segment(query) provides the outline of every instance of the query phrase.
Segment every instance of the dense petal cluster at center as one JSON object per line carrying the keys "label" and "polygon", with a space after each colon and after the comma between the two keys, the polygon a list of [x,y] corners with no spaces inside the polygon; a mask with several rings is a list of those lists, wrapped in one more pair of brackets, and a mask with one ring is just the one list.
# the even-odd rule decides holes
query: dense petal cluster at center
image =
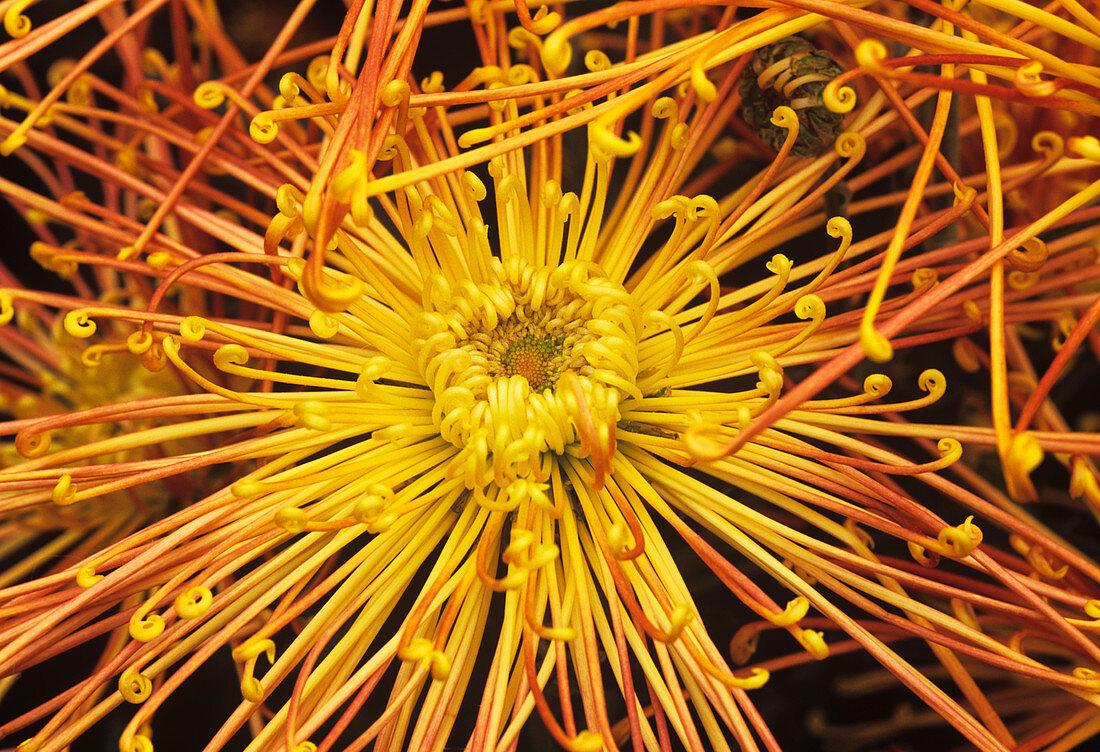
{"label": "dense petal cluster at center", "polygon": [[486,254],[481,262],[488,267],[487,280],[479,284],[469,279],[451,285],[441,274],[428,282],[436,309],[419,315],[415,328],[418,365],[436,400],[432,415],[442,436],[461,450],[456,462],[462,467],[468,488],[482,489],[492,479],[501,487],[518,478],[549,479],[551,454],[595,449],[606,460],[612,452],[621,399],[641,397],[638,385],[638,342],[643,316],[621,285],[602,276],[595,265],[572,261],[553,267],[537,267],[517,255],[503,262]]}

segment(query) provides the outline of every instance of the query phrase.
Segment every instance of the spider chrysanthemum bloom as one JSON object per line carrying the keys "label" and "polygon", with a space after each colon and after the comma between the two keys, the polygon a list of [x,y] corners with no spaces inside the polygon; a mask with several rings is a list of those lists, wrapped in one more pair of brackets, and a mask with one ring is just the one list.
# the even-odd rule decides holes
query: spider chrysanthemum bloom
{"label": "spider chrysanthemum bloom", "polygon": [[[83,257],[98,253],[120,227],[132,228],[154,211],[152,198],[126,195],[107,179],[97,185],[72,164],[52,153],[22,149],[17,156],[22,168],[0,177],[0,194],[25,219],[28,232],[13,235],[14,246],[27,234],[36,239],[28,251],[7,253],[0,265],[3,293],[0,346],[0,409],[4,436],[12,436],[31,423],[49,430],[0,444],[0,464],[9,468],[23,458],[61,452],[62,461],[79,466],[87,455],[140,473],[168,455],[181,454],[218,443],[217,435],[173,440],[165,446],[127,443],[125,435],[172,423],[181,411],[193,417],[204,398],[173,370],[151,362],[152,353],[145,353],[146,369],[126,341],[133,328],[108,326],[91,342],[73,338],[64,328],[64,310],[93,301],[107,306],[144,308],[153,289],[122,261],[81,273]],[[46,576],[63,570],[184,503],[209,477],[202,471],[108,493],[94,501],[77,501],[64,484],[56,487],[52,505],[37,504],[22,493],[30,486],[11,477],[3,492],[4,520],[0,541],[6,570],[0,578],[7,586],[33,575]],[[92,110],[123,122],[112,130],[99,121],[81,132],[117,148],[114,159],[98,161],[97,167],[117,176],[140,172],[137,141],[125,142],[131,135],[125,124],[132,112],[155,98],[149,89],[123,93],[94,76],[77,76],[95,57],[79,61],[63,58],[33,68],[17,63],[22,45],[36,50],[42,41],[27,34],[26,2],[4,6],[4,26],[16,39],[5,45],[6,82],[13,90],[0,89],[0,96],[7,111],[33,111],[42,101],[34,73],[43,68],[48,86],[59,86],[62,102],[38,124],[54,132],[47,122],[58,116],[60,132],[81,129],[80,116]],[[128,37],[118,58],[120,80],[161,86],[160,95],[190,96],[189,76],[152,49],[139,50],[140,33]],[[103,10],[98,19],[112,29],[119,24],[132,32],[132,21],[116,10]],[[195,312],[206,310],[209,296],[191,295],[185,304]],[[194,55],[209,64],[210,50],[206,40],[196,39]],[[101,105],[117,96],[127,103],[110,113]],[[17,313],[11,306],[11,292],[22,300]],[[101,447],[90,455],[81,453],[87,446]],[[85,8],[74,15],[89,20]]]}
{"label": "spider chrysanthemum bloom", "polygon": [[[133,328],[125,344],[154,368],[165,360],[203,391],[204,403],[177,407],[187,420],[134,434],[136,447],[218,432],[225,442],[133,469],[108,459],[109,443],[95,442],[79,455],[34,457],[3,472],[24,482],[12,505],[84,500],[211,464],[251,463],[228,484],[59,575],[7,591],[1,666],[7,674],[110,632],[109,646],[91,674],[2,728],[34,732],[26,748],[60,749],[123,702],[135,704],[120,741],[125,751],[151,746],[155,715],[218,652],[232,652],[243,700],[215,722],[209,747],[434,749],[465,739],[470,749],[514,748],[533,713],[566,748],[777,746],[746,690],[764,683],[764,671],[734,670],[711,636],[683,565],[698,558],[724,585],[729,606],[760,617],[734,640],[736,660],[746,660],[764,628],[784,629],[814,659],[827,654],[822,629],[844,630],[981,749],[1006,749],[1013,739],[953,651],[1084,695],[1096,691],[1097,646],[1088,638],[1096,565],[938,473],[959,457],[954,431],[977,444],[992,434],[954,426],[900,427],[905,436],[947,438],[931,461],[911,462],[864,436],[892,430],[874,414],[917,411],[944,393],[942,374],[923,374],[924,398],[880,405],[890,380],[874,375],[856,393],[810,401],[752,436],[745,429],[776,409],[801,365],[823,363],[860,338],[861,309],[843,312],[843,300],[876,289],[898,349],[978,329],[988,294],[967,258],[987,237],[899,258],[901,251],[972,210],[980,178],[929,180],[935,146],[907,150],[886,168],[920,164],[917,187],[884,197],[868,196],[876,170],[854,173],[868,146],[885,152],[909,138],[908,101],[891,112],[877,96],[850,117],[847,132],[803,162],[791,157],[802,119],[790,108],[770,114],[785,134],[771,166],[723,187],[723,174],[739,165],[719,138],[739,107],[735,92],[755,50],[820,22],[788,9],[770,9],[745,22],[721,14],[712,33],[642,55],[632,15],[647,3],[602,11],[541,37],[557,20],[524,18],[518,31],[487,5],[473,13],[484,64],[446,91],[434,76],[419,85],[408,72],[418,27],[387,7],[371,28],[365,66],[345,46],[368,30],[351,16],[328,59],[281,80],[278,97],[257,87],[274,59],[196,88],[194,104],[163,87],[130,136],[146,146],[112,169],[129,142],[103,139],[79,168],[157,204],[145,223],[118,211],[102,226],[88,221],[101,207],[41,202],[41,211],[88,230],[87,251],[70,256],[92,268],[116,267],[148,286],[147,300],[117,307],[52,296],[72,337],[100,337],[108,321]],[[1027,564],[978,543],[988,519],[1074,566],[1074,581],[1032,587]],[[850,222],[821,212],[824,194],[851,175],[854,222],[877,207],[911,205],[903,230],[853,243]],[[623,63],[591,52],[588,73],[567,79],[569,30],[628,20]],[[927,641],[972,712],[884,645],[897,632]],[[1029,628],[1061,650],[1029,655],[1002,635]],[[61,135],[26,130],[27,147],[72,160]],[[805,232],[817,246],[799,266],[775,250]],[[871,552],[867,530],[915,556],[919,565]],[[57,123],[74,133],[102,112],[60,108]],[[913,497],[925,484],[950,503],[948,522]],[[859,19],[916,35],[921,29],[866,11]],[[188,303],[198,290],[222,302],[200,317]],[[955,195],[958,204],[916,212],[926,195]],[[20,428],[24,445],[40,437],[49,423]],[[1086,173],[1092,163],[1058,158],[1059,169]],[[30,298],[14,289],[3,300],[7,314]],[[872,616],[869,627],[845,613],[846,601]],[[1055,268],[1051,285],[1089,276]],[[1044,227],[1093,216],[1066,211]],[[939,312],[917,307],[944,289]],[[949,573],[921,566],[961,559]],[[1021,306],[1021,316],[1047,317],[1045,308]],[[934,266],[955,284],[937,289]],[[836,272],[844,255],[867,257]],[[505,39],[529,62],[514,63]],[[202,111],[229,102],[225,117]],[[74,412],[67,426],[96,418]],[[105,410],[116,421],[127,403]]]}
{"label": "spider chrysanthemum bloom", "polygon": [[[22,310],[18,321],[4,327],[0,350],[18,366],[5,366],[0,373],[0,413],[13,418],[4,424],[8,434],[44,419],[62,427],[68,415],[110,404],[180,395],[182,386],[172,373],[144,370],[133,356],[104,344],[85,346],[65,334],[57,313],[34,305]],[[65,501],[65,488],[60,489],[54,505],[7,503],[0,538],[3,567],[0,580],[6,587],[34,575],[43,576],[67,570],[106,545],[134,532],[149,520],[162,516],[173,506],[172,499],[188,495],[181,478],[167,487],[151,483],[136,493],[112,495],[100,501],[70,504]],[[57,433],[49,445],[8,442],[0,444],[0,464],[14,466],[24,459],[21,455],[74,450],[152,425],[139,418],[107,423],[77,423],[71,429]],[[140,449],[135,453],[122,446],[109,459],[118,462],[137,462],[150,458]],[[184,441],[168,451],[187,451],[191,447]],[[17,481],[6,485],[7,497],[19,488]],[[0,273],[10,285],[15,280],[0,266]],[[122,367],[123,360],[131,360],[130,367]]]}

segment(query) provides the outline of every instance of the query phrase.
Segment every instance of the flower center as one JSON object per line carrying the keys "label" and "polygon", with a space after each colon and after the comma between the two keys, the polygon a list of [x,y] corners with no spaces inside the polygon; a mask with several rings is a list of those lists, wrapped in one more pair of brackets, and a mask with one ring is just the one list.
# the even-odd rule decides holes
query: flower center
{"label": "flower center", "polygon": [[517,258],[505,263],[494,260],[484,282],[450,281],[439,275],[430,281],[427,308],[416,322],[415,341],[421,373],[436,399],[432,417],[442,437],[460,449],[452,467],[456,475],[463,474],[468,488],[483,488],[493,481],[502,489],[516,479],[545,480],[554,456],[567,453],[592,457],[593,464],[608,462],[614,449],[614,428],[621,399],[640,396],[634,382],[638,372],[637,347],[641,316],[639,309],[621,285],[607,278],[593,263],[572,262],[556,267],[536,267]]}
{"label": "flower center", "polygon": [[[528,324],[516,322],[516,326],[502,326],[497,328],[503,335],[496,340],[505,349],[499,356],[499,368],[495,371],[500,377],[521,376],[526,380],[532,392],[541,392],[553,387],[564,364],[563,347],[566,338],[564,334],[544,334],[540,336],[535,329]],[[534,330],[524,336],[517,336],[516,330]]]}

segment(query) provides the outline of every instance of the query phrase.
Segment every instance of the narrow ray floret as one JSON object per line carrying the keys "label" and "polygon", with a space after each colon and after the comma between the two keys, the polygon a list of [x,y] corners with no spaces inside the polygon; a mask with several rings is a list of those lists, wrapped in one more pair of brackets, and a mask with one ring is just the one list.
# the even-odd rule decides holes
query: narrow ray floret
{"label": "narrow ray floret", "polygon": [[[127,67],[151,95],[138,100],[86,70],[95,99],[61,101],[68,85],[10,96],[25,121],[0,120],[6,151],[53,160],[104,186],[101,198],[1,184],[17,201],[73,234],[72,245],[44,241],[36,256],[71,273],[73,295],[7,285],[0,293],[0,321],[35,314],[61,322],[56,336],[137,355],[148,371],[177,380],[181,395],[142,399],[123,393],[65,415],[0,424],[20,455],[0,472],[3,514],[96,503],[212,467],[201,488],[182,490],[179,507],[49,573],[0,589],[0,676],[33,676],[49,658],[95,653],[92,669],[66,677],[64,690],[0,717],[0,736],[24,739],[22,751],[53,752],[121,723],[121,752],[173,748],[160,720],[224,660],[234,699],[202,711],[207,722],[186,744],[210,750],[510,750],[546,732],[566,750],[778,749],[784,738],[755,703],[775,668],[828,659],[832,648],[866,653],[966,742],[990,752],[1043,743],[1057,732],[1004,722],[981,671],[1090,701],[1100,692],[1100,566],[1038,524],[959,459],[973,447],[1005,448],[1002,429],[920,421],[949,391],[944,373],[921,362],[926,352],[1009,321],[1046,322],[1057,317],[1056,290],[1078,308],[1091,306],[1100,269],[1080,262],[1096,239],[1098,181],[1067,190],[1051,213],[1023,210],[1006,227],[998,182],[1056,175],[1095,180],[1100,149],[1091,139],[1045,136],[1034,152],[999,161],[986,82],[960,87],[954,66],[1000,67],[1019,44],[969,19],[996,44],[956,34],[954,14],[925,28],[882,8],[802,0],[741,17],[731,7],[652,15],[652,2],[624,3],[573,18],[488,3],[430,13],[428,3],[357,5],[331,39],[290,46],[311,3],[301,3],[258,64],[244,65],[211,7],[162,0],[176,23],[191,23],[208,48],[191,62],[188,27],[173,28],[178,66]],[[470,69],[412,75],[429,29],[458,20],[478,50]],[[98,17],[132,65],[141,20],[104,1],[78,18]],[[1087,471],[1100,437],[1052,430],[1029,433],[1037,452],[1071,453]],[[990,159],[956,167],[941,154],[953,106],[965,113],[954,135]],[[89,277],[124,281],[128,296],[99,301],[77,289]],[[994,250],[1035,275],[1006,297]],[[897,356],[918,369],[848,374],[860,361]],[[901,62],[929,49],[937,74],[911,73]],[[34,32],[1,51],[16,59],[36,53]],[[895,78],[931,75],[941,87],[898,88]],[[102,423],[118,429],[73,446],[78,431]],[[784,658],[751,663],[762,641]],[[749,102],[753,84],[784,99]],[[844,216],[825,210],[844,185]],[[878,35],[903,50],[887,62]],[[881,183],[900,171],[909,177],[885,193]],[[1007,253],[1005,236],[1037,253]]]}

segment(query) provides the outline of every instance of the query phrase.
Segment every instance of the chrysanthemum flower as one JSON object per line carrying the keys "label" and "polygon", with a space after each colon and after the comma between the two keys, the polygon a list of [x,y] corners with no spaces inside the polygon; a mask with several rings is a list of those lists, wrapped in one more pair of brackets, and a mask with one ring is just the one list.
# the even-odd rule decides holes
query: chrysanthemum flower
{"label": "chrysanthemum flower", "polygon": [[[0,367],[0,411],[14,419],[3,425],[9,435],[45,419],[59,428],[65,425],[66,416],[117,402],[149,400],[181,394],[181,383],[168,372],[149,372],[121,345],[123,356],[108,344],[88,345],[62,335],[62,321],[48,310],[33,305],[22,309],[19,321],[4,327],[0,349],[14,365]],[[151,518],[161,517],[171,505],[172,490],[152,484],[135,494],[119,494],[101,501],[73,505],[63,502],[63,492],[56,498],[57,504],[21,503],[5,498],[5,516],[0,534],[0,549],[5,568],[0,579],[7,586],[33,575],[44,576],[66,570],[108,544],[130,534]],[[0,459],[5,467],[20,463],[23,455],[77,449],[85,445],[103,443],[122,433],[137,430],[143,421],[125,420],[98,424],[79,420],[71,429],[59,431],[51,447],[9,443],[0,446]],[[121,447],[112,459],[119,462],[147,460],[140,452],[134,456]],[[119,365],[126,359],[133,361],[129,367],[110,367],[102,362],[105,357]],[[12,290],[17,281],[0,266],[0,273]],[[13,481],[4,487],[11,493],[21,485]],[[176,483],[175,495],[184,495],[187,491]],[[178,445],[174,451],[186,451],[186,445]]]}
{"label": "chrysanthemum flower", "polygon": [[[65,331],[77,339],[128,326],[127,347],[153,369],[170,363],[204,398],[174,406],[177,422],[39,457],[0,471],[0,483],[23,483],[7,505],[87,501],[215,464],[242,467],[228,484],[61,573],[0,592],[0,670],[9,675],[112,633],[92,673],[0,728],[2,735],[30,729],[23,750],[61,750],[124,702],[135,705],[120,738],[124,752],[151,748],[155,714],[218,653],[232,652],[243,697],[214,730],[206,748],[365,749],[515,749],[532,714],[567,749],[777,748],[777,741],[748,694],[768,679],[764,668],[738,669],[766,628],[784,629],[812,660],[827,657],[831,630],[868,652],[980,750],[1010,749],[1016,741],[967,669],[971,660],[1091,698],[1097,690],[1097,566],[968,478],[956,485],[944,476],[965,443],[998,445],[1002,431],[882,420],[936,403],[947,385],[935,369],[914,376],[926,395],[884,403],[890,379],[871,374],[861,389],[810,399],[861,360],[974,332],[1003,316],[1051,319],[1032,284],[1012,307],[988,267],[1042,231],[1094,221],[1095,182],[1019,228],[1003,227],[995,168],[961,176],[939,154],[953,95],[894,90],[879,54],[848,27],[791,8],[828,12],[914,48],[978,56],[1006,50],[843,4],[803,0],[742,21],[722,12],[708,31],[664,47],[658,18],[646,43],[636,21],[656,3],[626,4],[568,21],[518,10],[519,27],[488,3],[470,10],[484,64],[447,90],[438,76],[418,84],[409,73],[426,6],[348,17],[328,59],[281,79],[278,98],[260,89],[290,35],[285,33],[262,63],[197,86],[193,104],[150,82],[144,103],[110,92],[119,109],[145,107],[145,120],[123,119],[129,138],[96,139],[90,152],[67,143],[111,107],[55,105],[55,131],[33,129],[41,104],[27,97],[28,126],[4,122],[8,146],[34,150],[156,204],[146,222],[85,202],[74,207],[27,195],[38,210],[83,230],[87,248],[51,257],[119,271],[150,286],[145,304],[111,305],[5,290],[2,316],[33,301],[62,311]],[[726,141],[753,52],[805,31],[882,78],[830,145],[825,127],[793,157],[809,106],[842,108],[852,91],[827,85],[809,102],[793,53],[754,73],[762,83],[801,95],[772,114],[779,154],[759,173]],[[697,560],[725,587],[734,619],[759,618],[734,636],[734,659],[713,638],[685,565]],[[567,79],[572,34],[625,21],[622,62],[590,51],[586,72]],[[1094,234],[1046,244],[1057,261],[1040,269],[1051,289],[1096,278],[1072,266]],[[156,448],[210,433],[226,437],[217,447],[171,452],[136,469],[110,456],[119,446]],[[955,688],[951,694],[889,647],[898,634],[925,640]],[[1021,160],[1004,175],[1095,175],[1092,161],[1060,155]],[[941,439],[934,457],[912,461],[870,435]],[[917,245],[972,212],[989,228],[930,250]],[[853,228],[878,207],[901,207],[898,227],[853,242]],[[1039,449],[1094,454],[1100,441],[1030,433]],[[848,219],[823,214],[824,195],[844,179],[854,191]],[[913,187],[880,197],[870,188],[889,171],[913,167]],[[64,428],[127,417],[124,403],[67,416]],[[807,234],[822,249],[797,265],[777,250]],[[981,543],[992,528],[1014,534],[1018,556]],[[992,116],[979,105],[967,132],[987,145]],[[955,66],[1003,60],[933,59],[946,93]],[[17,426],[23,446],[41,445],[51,424]],[[1024,630],[1059,650],[1027,651],[1009,636]],[[935,111],[927,134],[910,109],[934,97]],[[209,295],[224,306],[196,316],[188,300]],[[203,34],[218,34],[213,19],[188,6]],[[870,295],[866,307],[846,310],[844,300]],[[228,43],[207,37],[228,61]],[[1091,158],[1091,141],[1071,143]]]}
{"label": "chrysanthemum flower", "polygon": [[[219,442],[216,434],[155,447],[127,445],[122,435],[172,422],[181,409],[192,418],[207,400],[171,369],[142,367],[126,340],[133,327],[108,327],[91,342],[73,338],[64,331],[63,310],[92,301],[115,307],[145,306],[153,288],[124,262],[98,266],[90,272],[80,272],[82,257],[100,250],[102,243],[114,240],[112,223],[131,228],[153,211],[151,198],[127,196],[109,180],[92,187],[73,164],[54,155],[20,150],[23,171],[0,178],[4,200],[25,219],[34,241],[23,260],[11,253],[12,270],[0,263],[0,280],[22,300],[17,315],[12,306],[12,292],[4,292],[0,349],[0,411],[7,419],[2,432],[11,437],[30,424],[51,429],[1,446],[3,466],[15,465],[22,457],[62,452],[70,464],[81,464],[80,451],[89,444],[101,447],[96,456],[136,472],[171,455]],[[34,496],[18,493],[34,485],[12,479],[6,485],[2,546],[8,566],[1,580],[8,586],[32,574],[46,576],[68,569],[96,551],[160,517],[194,492],[192,485],[208,481],[204,473],[170,478],[84,503],[74,503],[61,485],[49,506]],[[59,131],[97,136],[117,150],[113,162],[100,160],[99,167],[120,176],[138,168],[133,145],[122,146],[127,117],[95,106],[98,97],[136,107],[137,100],[91,75],[66,80],[80,65],[64,57],[46,68],[47,84],[61,86],[62,102],[37,123],[49,133],[56,133],[49,120],[57,117]],[[124,81],[140,81],[148,75],[164,79],[144,82],[181,97],[191,94],[187,78],[151,49],[140,52],[129,37],[119,56]],[[7,82],[26,95],[0,90],[5,108],[33,110],[40,93],[31,68],[14,64]],[[27,32],[26,21],[19,21],[26,4],[9,4],[5,9],[5,25],[18,40]],[[37,279],[50,290],[36,290],[19,282],[20,274],[39,264]],[[192,295],[185,303],[193,310],[205,310],[208,298]],[[109,26],[126,20],[115,11],[99,17]],[[8,62],[18,55],[19,41],[6,47]],[[211,51],[198,41],[196,55],[206,59]],[[90,111],[107,120],[79,121]],[[42,39],[31,36],[30,47],[40,46]],[[105,127],[105,122],[115,122],[118,131]],[[151,102],[152,92],[145,88],[144,99]],[[126,405],[122,411],[109,409],[111,405]],[[93,150],[103,156],[101,142]]]}

